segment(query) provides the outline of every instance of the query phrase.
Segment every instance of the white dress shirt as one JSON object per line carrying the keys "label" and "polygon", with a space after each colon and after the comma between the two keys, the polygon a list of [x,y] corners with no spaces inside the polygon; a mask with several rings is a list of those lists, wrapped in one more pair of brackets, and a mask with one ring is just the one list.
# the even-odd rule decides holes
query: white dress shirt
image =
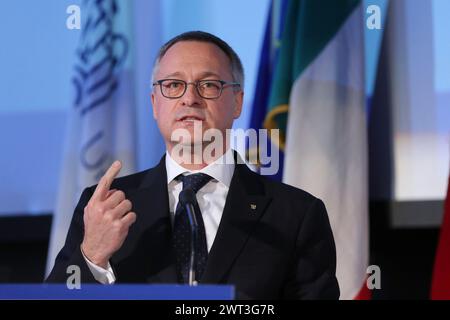
{"label": "white dress shirt", "polygon": [[[166,167],[170,214],[172,223],[173,223],[179,195],[182,189],[182,182],[174,179],[181,174],[186,175],[196,173],[205,173],[213,178],[197,192],[196,196],[199,207],[202,213],[205,229],[208,253],[210,251],[216,235],[221,219],[235,166],[234,161],[229,159],[234,159],[232,150],[228,149],[224,155],[212,163],[200,170],[194,171],[187,170],[181,166],[166,152],[165,163]],[[97,281],[104,284],[113,284],[116,279],[109,262],[106,270],[92,263],[84,256],[90,270]],[[227,164],[226,160],[231,162]]]}

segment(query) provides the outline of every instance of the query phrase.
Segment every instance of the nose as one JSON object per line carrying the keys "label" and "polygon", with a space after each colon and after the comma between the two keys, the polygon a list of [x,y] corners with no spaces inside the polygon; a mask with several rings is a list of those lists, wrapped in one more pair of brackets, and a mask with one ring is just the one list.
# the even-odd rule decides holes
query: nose
{"label": "nose", "polygon": [[202,99],[199,95],[197,91],[196,84],[194,83],[188,83],[187,86],[185,94],[181,97],[181,101],[183,105],[187,106],[191,106],[200,105]]}

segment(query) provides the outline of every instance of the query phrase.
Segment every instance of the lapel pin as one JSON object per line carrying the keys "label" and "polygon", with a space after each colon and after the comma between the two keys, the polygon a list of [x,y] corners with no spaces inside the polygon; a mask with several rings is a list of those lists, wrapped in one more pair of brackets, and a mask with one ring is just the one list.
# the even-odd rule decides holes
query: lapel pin
{"label": "lapel pin", "polygon": [[250,204],[250,206],[252,210],[256,210],[256,204]]}

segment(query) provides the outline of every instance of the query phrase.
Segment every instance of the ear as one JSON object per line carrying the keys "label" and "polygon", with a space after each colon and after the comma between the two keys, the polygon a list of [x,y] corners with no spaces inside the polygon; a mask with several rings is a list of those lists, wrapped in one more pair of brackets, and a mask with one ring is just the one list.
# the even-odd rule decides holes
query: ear
{"label": "ear", "polygon": [[153,114],[154,119],[157,120],[157,111],[155,106],[156,98],[154,93],[152,91],[151,96],[151,102],[152,106]]}
{"label": "ear", "polygon": [[240,118],[239,117],[242,111],[243,101],[244,93],[241,89],[241,91],[235,93],[235,103],[233,115],[234,119]]}

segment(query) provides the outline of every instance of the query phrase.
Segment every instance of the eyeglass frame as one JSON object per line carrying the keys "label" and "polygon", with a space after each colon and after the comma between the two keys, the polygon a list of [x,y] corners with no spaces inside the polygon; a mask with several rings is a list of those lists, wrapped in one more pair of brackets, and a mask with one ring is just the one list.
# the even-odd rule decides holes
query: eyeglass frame
{"label": "eyeglass frame", "polygon": [[[156,81],[151,84],[154,86],[159,85],[162,96],[169,99],[178,99],[182,97],[183,97],[187,90],[189,84],[195,85],[196,90],[198,95],[203,98],[206,99],[217,99],[221,97],[224,88],[228,85],[235,87],[236,86],[241,86],[241,84],[237,82],[229,82],[222,80],[213,79],[209,80],[198,80],[194,82],[187,82],[183,80],[179,79],[170,78],[166,79],[161,79]],[[166,96],[163,92],[162,83],[168,80],[178,81],[185,84],[184,89],[184,90],[181,95],[174,97],[170,97]],[[199,84],[203,82],[208,82],[210,81],[219,82],[221,85],[220,92],[218,96],[216,97],[204,97],[200,92],[199,88]]]}

